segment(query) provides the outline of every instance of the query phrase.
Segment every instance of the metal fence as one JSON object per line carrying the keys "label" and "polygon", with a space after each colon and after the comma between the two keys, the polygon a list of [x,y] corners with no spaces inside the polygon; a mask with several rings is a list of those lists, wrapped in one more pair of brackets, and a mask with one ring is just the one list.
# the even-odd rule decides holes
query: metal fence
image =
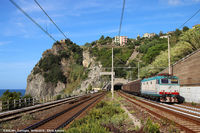
{"label": "metal fence", "polygon": [[[40,99],[32,98],[28,98],[16,99],[12,100],[0,101],[0,112],[2,111],[6,111],[10,110],[19,109],[25,107],[32,106],[34,105],[48,102],[58,100],[57,97],[53,97],[47,96],[49,97],[44,97]],[[60,99],[65,98],[64,96],[61,96]]]}
{"label": "metal fence", "polygon": [[38,102],[36,99],[32,98],[23,98],[25,99],[21,99],[15,100],[17,99],[11,100],[1,101],[0,105],[1,109],[0,110],[2,111],[6,111],[10,110],[17,109],[30,106],[31,106],[39,103]]}

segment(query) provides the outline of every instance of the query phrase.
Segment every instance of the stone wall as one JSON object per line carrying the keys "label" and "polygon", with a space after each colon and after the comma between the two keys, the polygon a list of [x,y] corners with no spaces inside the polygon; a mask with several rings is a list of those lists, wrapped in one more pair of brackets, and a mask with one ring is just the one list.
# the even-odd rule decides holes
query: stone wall
{"label": "stone wall", "polygon": [[[200,50],[198,50],[182,59],[174,64],[173,63],[172,69],[172,73],[179,78],[181,86],[200,86]],[[168,73],[168,68],[161,72],[162,73]]]}

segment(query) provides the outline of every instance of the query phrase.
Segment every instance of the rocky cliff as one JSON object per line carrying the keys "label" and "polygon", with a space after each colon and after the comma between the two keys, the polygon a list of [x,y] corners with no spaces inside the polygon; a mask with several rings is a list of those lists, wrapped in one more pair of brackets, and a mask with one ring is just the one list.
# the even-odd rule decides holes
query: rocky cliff
{"label": "rocky cliff", "polygon": [[91,56],[88,50],[84,50],[83,53],[83,66],[87,68],[87,70],[89,70],[87,79],[82,82],[81,81],[81,85],[79,89],[73,91],[73,94],[79,94],[81,91],[82,93],[86,92],[90,85],[91,86],[93,87],[91,88],[101,88],[105,81],[104,78],[101,77],[100,74],[102,66],[100,62],[95,62],[95,57],[91,57]]}
{"label": "rocky cliff", "polygon": [[82,77],[83,76],[85,76],[84,69],[83,71],[79,71],[76,73],[71,73],[75,71],[72,71],[73,67],[83,68],[82,64],[83,58],[82,51],[83,51],[81,47],[72,42],[68,39],[63,43],[56,42],[51,49],[46,50],[43,54],[41,59],[40,60],[35,66],[28,77],[27,80],[26,94],[30,94],[34,97],[40,98],[44,96],[53,96],[60,93],[67,88],[68,84],[69,84],[75,80]]}
{"label": "rocky cliff", "polygon": [[47,96],[54,96],[60,94],[74,94],[85,93],[88,89],[90,85],[94,88],[98,88],[102,86],[105,79],[100,76],[101,66],[100,62],[96,62],[94,57],[92,57],[87,49],[84,50],[79,46],[72,42],[68,39],[63,43],[56,42],[51,49],[46,50],[43,54],[41,59],[35,66],[28,77],[27,80],[26,94],[31,94],[33,97],[40,98]]}

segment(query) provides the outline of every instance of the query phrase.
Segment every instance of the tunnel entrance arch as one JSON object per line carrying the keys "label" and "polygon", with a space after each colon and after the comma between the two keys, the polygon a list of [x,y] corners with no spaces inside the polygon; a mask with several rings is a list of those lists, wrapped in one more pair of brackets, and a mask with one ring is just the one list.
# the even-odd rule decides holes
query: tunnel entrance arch
{"label": "tunnel entrance arch", "polygon": [[114,85],[114,90],[121,90],[123,85],[122,83],[118,83]]}

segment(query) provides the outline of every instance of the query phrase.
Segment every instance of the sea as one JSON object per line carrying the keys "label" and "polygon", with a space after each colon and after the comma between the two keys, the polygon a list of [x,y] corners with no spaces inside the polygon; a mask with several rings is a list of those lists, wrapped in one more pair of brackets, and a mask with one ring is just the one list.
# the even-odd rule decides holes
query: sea
{"label": "sea", "polygon": [[0,98],[6,90],[9,90],[11,92],[21,92],[22,96],[26,95],[25,94],[25,89],[0,89]]}

